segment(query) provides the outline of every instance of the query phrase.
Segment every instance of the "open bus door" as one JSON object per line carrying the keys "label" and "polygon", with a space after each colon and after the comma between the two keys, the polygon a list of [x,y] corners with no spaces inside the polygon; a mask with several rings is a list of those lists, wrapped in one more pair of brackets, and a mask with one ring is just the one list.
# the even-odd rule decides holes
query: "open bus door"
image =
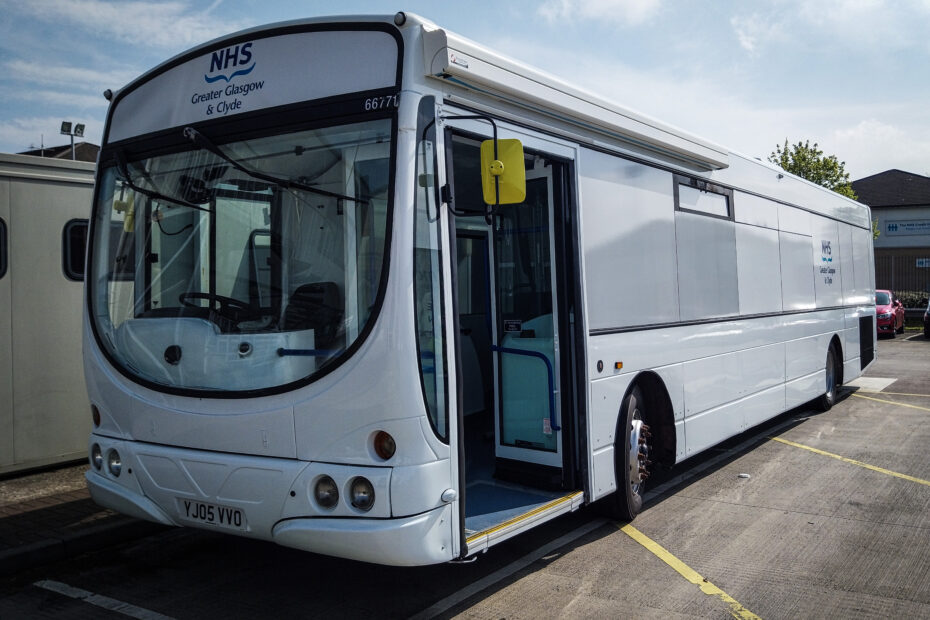
{"label": "open bus door", "polygon": [[[563,231],[556,224],[565,207],[564,188],[567,164],[541,155],[524,156],[522,149],[517,164],[525,169],[525,194],[520,201],[496,205],[490,215],[481,190],[481,139],[448,128],[444,136],[448,188],[445,194],[455,215],[453,281],[457,286],[454,319],[459,341],[458,380],[461,407],[464,468],[460,468],[460,497],[464,504],[464,541],[468,556],[548,519],[576,508],[584,501],[575,474],[573,386],[563,334],[570,331],[565,308],[571,295],[562,294],[560,282],[566,280],[556,249]],[[509,160],[503,167],[512,169],[515,164]]]}

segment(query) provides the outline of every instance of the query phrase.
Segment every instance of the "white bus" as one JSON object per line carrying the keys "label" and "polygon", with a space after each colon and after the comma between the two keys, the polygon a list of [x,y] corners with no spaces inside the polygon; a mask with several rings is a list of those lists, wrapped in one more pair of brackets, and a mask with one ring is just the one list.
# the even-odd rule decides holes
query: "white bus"
{"label": "white bus", "polygon": [[859,375],[875,357],[873,260],[869,208],[766,165],[597,98],[409,14],[312,19],[247,30],[196,48],[155,68],[112,96],[98,169],[88,262],[84,356],[94,420],[87,480],[97,503],[158,523],[222,531],[334,556],[395,565],[419,565],[468,558],[524,530],[602,498],[620,519],[635,517],[650,470],[672,465],[773,416],[814,399],[829,408],[841,383]]}

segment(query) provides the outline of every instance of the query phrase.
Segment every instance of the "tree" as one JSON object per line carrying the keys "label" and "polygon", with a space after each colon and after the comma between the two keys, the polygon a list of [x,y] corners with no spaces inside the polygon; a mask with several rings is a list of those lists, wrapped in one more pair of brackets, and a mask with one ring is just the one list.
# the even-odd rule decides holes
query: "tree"
{"label": "tree", "polygon": [[809,141],[800,142],[789,147],[787,138],[783,147],[778,145],[767,159],[788,172],[832,190],[855,201],[857,197],[850,184],[849,175],[845,170],[845,162],[838,161],[835,155],[825,156],[816,143],[811,146]]}

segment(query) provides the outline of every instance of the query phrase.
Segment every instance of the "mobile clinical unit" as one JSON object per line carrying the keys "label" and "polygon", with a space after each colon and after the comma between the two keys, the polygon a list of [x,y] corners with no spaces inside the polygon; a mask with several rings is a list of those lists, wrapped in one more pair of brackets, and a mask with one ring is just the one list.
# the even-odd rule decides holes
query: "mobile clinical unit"
{"label": "mobile clinical unit", "polygon": [[466,558],[531,527],[600,499],[624,520],[641,510],[643,486],[656,465],[672,465],[760,422],[814,399],[829,408],[841,383],[858,376],[874,357],[873,262],[869,208],[775,169],[596,97],[410,14],[291,21],[240,32],[197,47],[151,70],[112,96],[98,170],[89,250],[84,337],[86,378],[94,416],[87,481],[97,503],[159,523],[217,530],[325,554],[385,564],[418,565]]}

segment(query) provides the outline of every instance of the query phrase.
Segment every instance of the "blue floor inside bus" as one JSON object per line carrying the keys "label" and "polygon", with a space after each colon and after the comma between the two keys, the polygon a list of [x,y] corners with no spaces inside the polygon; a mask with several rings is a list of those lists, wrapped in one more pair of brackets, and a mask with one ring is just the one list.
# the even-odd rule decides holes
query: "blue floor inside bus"
{"label": "blue floor inside bus", "polygon": [[472,481],[466,488],[466,513],[465,526],[467,535],[490,529],[544,505],[563,495],[563,493],[551,492],[523,487],[519,488],[515,485],[489,480]]}
{"label": "blue floor inside bus", "polygon": [[466,454],[465,519],[466,536],[493,528],[563,496],[564,492],[544,490],[494,479],[494,443],[491,423],[486,413],[466,418],[465,430],[466,440],[465,450]]}

